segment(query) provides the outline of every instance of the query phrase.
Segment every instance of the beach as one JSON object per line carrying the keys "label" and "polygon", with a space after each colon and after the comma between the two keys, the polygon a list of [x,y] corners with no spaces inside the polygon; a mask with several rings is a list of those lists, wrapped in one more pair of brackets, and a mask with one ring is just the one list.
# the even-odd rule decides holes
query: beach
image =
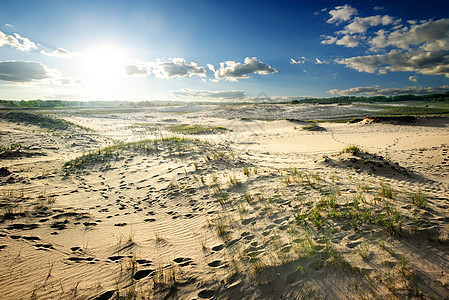
{"label": "beach", "polygon": [[[57,117],[73,124],[66,129],[53,129],[1,117],[0,187],[0,299],[343,299],[446,299],[449,295],[448,239],[449,235],[449,121],[448,117],[366,118],[373,110],[350,105],[255,105],[229,107],[217,106],[150,108],[128,113],[58,112]],[[348,121],[361,115],[361,120]]]}

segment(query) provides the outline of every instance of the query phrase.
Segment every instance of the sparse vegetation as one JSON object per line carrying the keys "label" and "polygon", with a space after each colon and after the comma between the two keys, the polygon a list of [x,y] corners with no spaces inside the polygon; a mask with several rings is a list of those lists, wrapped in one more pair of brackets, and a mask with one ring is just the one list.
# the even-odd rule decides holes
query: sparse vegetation
{"label": "sparse vegetation", "polygon": [[301,127],[302,130],[313,131],[326,131],[326,129],[322,127],[317,123],[315,122],[313,122],[309,124]]}
{"label": "sparse vegetation", "polygon": [[340,153],[340,154],[344,153],[348,153],[352,155],[355,155],[363,151],[359,146],[355,145],[349,145],[343,149]]}
{"label": "sparse vegetation", "polygon": [[416,191],[418,192],[412,193],[411,193],[409,197],[413,204],[414,204],[419,208],[425,208],[427,203],[427,196],[420,190]]}
{"label": "sparse vegetation", "polygon": [[167,126],[166,129],[175,133],[186,134],[197,134],[195,135],[204,134],[208,134],[221,133],[227,131],[228,131],[228,129],[224,127],[218,126],[210,126],[194,124],[178,124],[180,125],[175,125]]}

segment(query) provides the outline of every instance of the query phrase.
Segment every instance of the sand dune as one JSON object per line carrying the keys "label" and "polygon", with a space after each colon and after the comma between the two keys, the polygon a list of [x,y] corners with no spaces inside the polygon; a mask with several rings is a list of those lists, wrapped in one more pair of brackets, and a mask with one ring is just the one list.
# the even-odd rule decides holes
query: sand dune
{"label": "sand dune", "polygon": [[[356,299],[360,298],[401,299],[408,298],[443,299],[449,296],[448,234],[449,144],[448,120],[444,118],[419,118],[411,124],[399,124],[392,122],[320,123],[321,132],[301,129],[309,122],[299,120],[298,113],[288,107],[288,117],[276,120],[286,109],[275,106],[263,111],[272,121],[255,120],[258,111],[252,106],[241,110],[207,110],[185,113],[155,110],[133,114],[99,115],[66,115],[65,120],[93,129],[90,133],[76,127],[54,131],[31,125],[1,121],[0,182],[0,298],[5,299],[275,299]],[[186,135],[170,132],[167,125],[190,124],[226,127],[228,131],[202,135]],[[346,115],[359,114],[336,105],[332,110]]]}

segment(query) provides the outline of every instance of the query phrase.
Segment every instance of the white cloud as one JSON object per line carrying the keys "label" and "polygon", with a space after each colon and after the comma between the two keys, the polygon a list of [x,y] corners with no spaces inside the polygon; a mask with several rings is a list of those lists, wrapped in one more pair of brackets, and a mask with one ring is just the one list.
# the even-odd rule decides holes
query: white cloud
{"label": "white cloud", "polygon": [[5,26],[8,27],[13,27],[13,25],[8,23],[6,23]]}
{"label": "white cloud", "polygon": [[449,53],[441,51],[435,52],[429,52],[418,49],[404,52],[393,50],[386,54],[361,56],[342,59],[337,59],[336,63],[343,64],[360,72],[376,73],[376,71],[380,74],[384,74],[388,71],[394,72],[405,71],[428,75],[443,75],[449,78]]}
{"label": "white cloud", "polygon": [[[335,31],[333,35],[323,35],[321,44],[334,44],[352,48],[358,46],[367,46],[367,55],[339,59],[335,60],[338,64],[343,64],[360,72],[384,74],[391,72],[400,72],[405,71],[428,75],[443,75],[449,78],[449,19],[415,21],[410,20],[401,24],[402,20],[388,15],[377,15],[365,17],[354,17],[349,13],[343,13],[349,10],[340,6],[335,8],[329,23],[338,23],[342,21],[348,21],[347,25],[341,30]],[[375,32],[369,31],[371,27],[380,27]],[[371,52],[384,52],[375,56]]]}
{"label": "white cloud", "polygon": [[129,65],[125,65],[127,66],[124,66],[126,74],[132,76],[147,76],[151,74],[152,73],[150,68],[146,66]]}
{"label": "white cloud", "polygon": [[0,61],[0,80],[14,82],[28,82],[41,80],[50,78],[52,77],[52,73],[47,67],[42,64],[37,62],[27,61]]}
{"label": "white cloud", "polygon": [[177,77],[195,76],[206,77],[206,69],[198,64],[193,62],[189,63],[183,58],[172,58],[171,61],[165,62],[157,62],[153,67],[153,72],[156,77],[168,78]]}
{"label": "white cloud", "polygon": [[127,65],[124,67],[127,75],[134,76],[146,76],[153,75],[159,78],[166,78],[194,76],[205,77],[206,75],[206,70],[203,66],[199,66],[197,63],[193,62],[188,63],[185,58],[173,58],[166,61],[147,62],[138,64],[131,65]]}
{"label": "white cloud", "polygon": [[336,40],[335,43],[335,44],[347,47],[354,47],[358,46],[360,41],[361,41],[362,37],[353,35],[345,35],[341,38]]}
{"label": "white cloud", "polygon": [[303,64],[307,61],[309,60],[307,58],[303,56],[304,57],[299,57],[301,58],[294,60],[296,59],[292,58],[290,60],[290,64]]}
{"label": "white cloud", "polygon": [[437,93],[446,93],[449,89],[449,85],[444,85],[437,87],[424,87],[426,88],[412,86],[401,88],[380,88],[376,86],[368,87],[356,87],[344,90],[335,89],[328,91],[328,93],[341,95],[345,96],[362,95],[360,94],[373,95],[379,95],[386,96],[395,95],[410,94],[421,95]]}
{"label": "white cloud", "polygon": [[31,41],[27,38],[23,37],[16,33],[14,33],[14,35],[15,36],[6,34],[1,31],[0,32],[0,47],[7,45],[11,47],[15,48],[21,51],[27,52],[33,49],[37,49],[37,47],[35,43]]}
{"label": "white cloud", "polygon": [[223,100],[240,100],[245,99],[246,95],[244,91],[235,90],[219,91],[197,90],[184,89],[180,91],[172,91],[171,94],[177,97],[182,97],[195,99],[196,98],[206,99]]}
{"label": "white cloud", "polygon": [[347,4],[343,6],[340,6],[334,8],[336,9],[329,11],[330,16],[332,17],[327,20],[327,23],[335,23],[340,24],[341,22],[345,22],[350,20],[353,15],[357,15],[358,13],[357,9],[354,8]]}
{"label": "white cloud", "polygon": [[384,30],[377,33],[377,38],[369,41],[369,44],[375,49],[382,49],[390,46],[405,50],[412,48],[412,46],[420,46],[423,50],[432,51],[449,50],[449,19],[441,19],[434,21],[424,21],[424,23],[418,24],[411,24],[409,28],[405,27],[389,32]]}
{"label": "white cloud", "polygon": [[260,61],[255,57],[246,57],[243,63],[232,61],[220,62],[220,68],[215,71],[215,79],[225,79],[231,81],[236,81],[239,79],[244,79],[249,78],[249,74],[259,74],[264,75],[273,73],[277,73],[278,71],[267,64]]}
{"label": "white cloud", "polygon": [[417,77],[415,76],[410,76],[408,79],[412,82],[417,82]]}
{"label": "white cloud", "polygon": [[376,16],[362,17],[355,17],[352,22],[345,26],[344,31],[350,34],[361,33],[365,33],[368,29],[368,28],[380,25],[387,26],[396,23],[401,20],[392,17],[388,15],[374,15]]}
{"label": "white cloud", "polygon": [[61,58],[68,58],[76,56],[80,55],[79,54],[75,52],[72,52],[63,48],[57,48],[57,49],[51,52],[48,52],[44,50],[41,50],[40,53],[44,55]]}
{"label": "white cloud", "polygon": [[65,85],[81,83],[78,79],[70,78],[66,78],[62,77],[60,72],[54,69],[49,69],[44,65],[38,62],[30,61],[0,61],[0,80],[22,84],[27,83],[38,83],[60,85]]}
{"label": "white cloud", "polygon": [[315,58],[315,64],[322,64],[326,62],[319,60],[321,59]]}
{"label": "white cloud", "polygon": [[213,72],[215,72],[216,71],[214,66],[211,64],[207,64],[208,69]]}

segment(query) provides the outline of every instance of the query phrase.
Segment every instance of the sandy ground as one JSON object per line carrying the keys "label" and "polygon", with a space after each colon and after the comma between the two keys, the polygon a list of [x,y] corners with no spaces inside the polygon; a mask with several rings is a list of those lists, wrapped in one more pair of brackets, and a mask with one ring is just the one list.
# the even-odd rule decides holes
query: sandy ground
{"label": "sandy ground", "polygon": [[[308,131],[301,128],[314,116],[341,112],[342,106],[317,107],[309,116],[303,110],[275,106],[264,108],[259,115],[253,106],[249,108],[193,111],[153,110],[132,114],[98,115],[64,115],[65,119],[94,130],[86,132],[78,128],[56,132],[29,125],[1,121],[0,181],[0,299],[282,299],[400,299],[409,298],[440,299],[449,298],[449,265],[448,261],[449,207],[449,121],[445,118],[420,118],[411,124],[398,124],[394,122],[320,123],[321,131]],[[196,136],[175,135],[163,128],[171,124],[197,124],[227,127],[228,132]],[[158,139],[157,144],[152,142],[116,147],[110,156],[97,152],[96,160],[70,169],[63,164],[88,152],[123,142],[134,142],[145,139]],[[356,153],[339,153],[350,144],[357,145],[363,150]],[[341,114],[346,116],[358,113],[350,109]],[[257,116],[270,116],[271,121],[261,120]]]}

